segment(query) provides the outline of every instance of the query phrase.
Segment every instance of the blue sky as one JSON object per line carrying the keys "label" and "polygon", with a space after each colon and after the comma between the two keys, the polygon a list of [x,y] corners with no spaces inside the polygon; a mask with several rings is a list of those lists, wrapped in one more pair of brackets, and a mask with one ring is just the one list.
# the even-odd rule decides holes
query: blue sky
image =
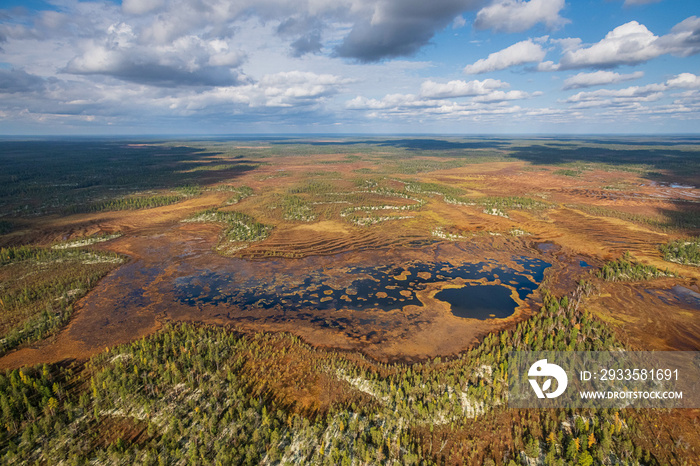
{"label": "blue sky", "polygon": [[490,0],[132,0],[99,2],[68,0],[28,1],[0,0],[0,134],[237,134],[260,133],[444,133],[456,134],[697,133],[700,126],[700,4],[697,0]]}

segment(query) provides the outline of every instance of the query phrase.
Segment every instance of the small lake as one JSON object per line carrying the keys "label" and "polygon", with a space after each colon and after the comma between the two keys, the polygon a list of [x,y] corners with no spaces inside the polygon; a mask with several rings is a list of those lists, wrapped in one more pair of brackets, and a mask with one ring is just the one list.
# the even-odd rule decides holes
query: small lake
{"label": "small lake", "polygon": [[452,313],[459,317],[472,318],[482,320],[493,318],[504,318],[510,316],[517,305],[511,296],[511,290],[504,286],[500,285],[466,285],[460,288],[450,288],[439,291],[434,298],[450,303]]}
{"label": "small lake", "polygon": [[503,318],[512,314],[517,306],[507,285],[513,287],[522,301],[536,290],[550,264],[537,258],[517,257],[512,260],[518,268],[511,268],[494,261],[454,264],[447,262],[415,262],[407,264],[391,264],[372,267],[354,266],[309,270],[301,277],[295,272],[281,268],[263,281],[247,273],[232,271],[207,271],[199,274],[178,277],[175,281],[175,298],[180,302],[191,306],[206,305],[236,306],[245,310],[278,308],[285,312],[342,309],[361,311],[367,309],[389,311],[400,310],[406,305],[424,306],[416,294],[431,284],[450,283],[456,279],[493,281],[500,280],[501,285],[472,283],[460,288],[446,288],[436,295],[437,299],[450,303],[453,313],[460,317],[480,319]]}

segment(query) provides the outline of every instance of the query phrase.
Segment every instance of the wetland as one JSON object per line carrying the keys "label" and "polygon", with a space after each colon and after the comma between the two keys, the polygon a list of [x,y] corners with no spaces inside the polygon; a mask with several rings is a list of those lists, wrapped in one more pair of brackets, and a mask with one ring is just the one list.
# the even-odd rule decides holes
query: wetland
{"label": "wetland", "polygon": [[[252,446],[253,431],[231,440],[229,434],[254,427],[267,435],[255,451],[271,451],[278,446],[292,459],[290,432],[372,446],[380,459],[389,450],[404,460],[413,454],[439,461],[432,452],[445,448],[446,463],[512,457],[546,443],[554,454],[577,441],[598,458],[650,457],[649,464],[698,463],[697,410],[669,413],[609,412],[585,417],[599,422],[582,441],[570,427],[584,417],[568,410],[534,415],[506,409],[504,372],[509,350],[700,350],[700,269],[696,263],[700,216],[700,140],[693,138],[644,139],[364,138],[288,138],[195,140],[115,139],[0,141],[0,292],[3,386],[15,404],[0,403],[8,428],[0,434],[0,456],[51,460],[110,456],[137,461],[166,439],[177,449],[196,451],[197,442],[176,443],[194,431]],[[81,442],[62,442],[79,452],[27,439],[47,426],[80,433]],[[384,444],[385,438],[400,438],[401,446]],[[548,434],[557,431],[562,437],[551,444]]]}

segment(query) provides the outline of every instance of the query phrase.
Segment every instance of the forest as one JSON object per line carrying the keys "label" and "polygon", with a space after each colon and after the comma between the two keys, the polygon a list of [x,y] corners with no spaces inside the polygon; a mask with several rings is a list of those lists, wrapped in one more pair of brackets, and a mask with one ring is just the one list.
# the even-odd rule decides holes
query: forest
{"label": "forest", "polygon": [[[181,324],[170,326],[150,337],[108,350],[83,364],[46,365],[7,371],[0,377],[0,407],[5,428],[0,435],[4,462],[84,464],[88,462],[158,464],[450,464],[459,462],[518,465],[537,461],[547,465],[567,464],[588,465],[612,461],[621,464],[665,464],[679,446],[668,449],[655,447],[648,413],[642,410],[551,410],[510,412],[507,406],[507,352],[514,350],[612,350],[621,346],[605,327],[577,305],[590,288],[583,282],[572,295],[558,299],[547,293],[540,313],[510,330],[488,336],[480,346],[455,358],[433,360],[418,364],[379,364],[361,356],[313,348],[292,335],[277,333],[242,333],[224,327]],[[521,419],[515,425],[505,418]]]}
{"label": "forest", "polygon": [[0,290],[0,335],[4,336],[0,342],[0,355],[18,346],[45,338],[55,332],[68,322],[73,312],[74,303],[96,285],[101,278],[124,262],[125,258],[115,253],[79,248],[42,248],[26,246],[0,248],[0,276],[2,283]]}
{"label": "forest", "polygon": [[664,255],[664,257],[667,261],[693,265],[696,266],[700,266],[700,237],[694,237],[696,238],[679,239],[660,246],[660,250]]}

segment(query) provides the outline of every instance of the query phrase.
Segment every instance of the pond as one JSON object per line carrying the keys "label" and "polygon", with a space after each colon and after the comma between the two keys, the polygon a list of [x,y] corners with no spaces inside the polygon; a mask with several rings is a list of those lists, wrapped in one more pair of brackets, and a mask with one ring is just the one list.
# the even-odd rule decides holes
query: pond
{"label": "pond", "polygon": [[467,285],[460,288],[450,288],[442,290],[435,295],[436,298],[451,304],[451,310],[453,314],[459,317],[472,318],[483,320],[493,318],[504,318],[510,316],[513,312],[517,304],[511,296],[510,290],[506,287],[499,285]]}
{"label": "pond", "polygon": [[390,264],[371,267],[350,265],[334,268],[321,267],[308,271],[301,278],[298,270],[279,268],[264,279],[257,279],[248,272],[211,270],[193,275],[182,276],[175,279],[175,299],[190,306],[209,305],[236,306],[244,310],[278,308],[283,311],[299,311],[345,309],[361,311],[367,309],[390,311],[400,310],[406,305],[425,306],[416,294],[432,284],[448,284],[457,279],[472,281],[477,280],[492,282],[499,280],[501,284],[472,283],[461,288],[446,288],[435,297],[451,304],[453,314],[462,317],[482,319],[507,317],[513,313],[518,304],[511,298],[511,286],[522,301],[536,290],[543,278],[544,272],[551,264],[537,258],[517,257],[512,260],[518,268],[511,268],[494,261],[454,264],[450,262],[414,262],[406,264]]}

